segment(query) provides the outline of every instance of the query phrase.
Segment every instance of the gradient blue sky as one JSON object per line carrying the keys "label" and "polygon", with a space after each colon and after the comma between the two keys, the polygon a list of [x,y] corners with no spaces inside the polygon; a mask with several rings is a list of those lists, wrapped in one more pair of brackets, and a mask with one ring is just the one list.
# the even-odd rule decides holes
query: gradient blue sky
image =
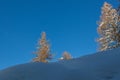
{"label": "gradient blue sky", "polygon": [[[4,0],[0,0],[0,69],[4,69],[4,68],[18,64],[26,63],[31,61],[35,56],[36,55],[32,54],[36,49],[37,41],[39,40],[41,32],[44,31],[47,33],[47,37],[51,45],[51,49],[53,53],[55,56],[53,60],[54,62],[57,58],[61,57],[62,52],[67,51],[74,57],[78,57],[96,52],[97,52],[97,44],[94,40],[98,37],[97,30],[96,32],[97,25],[96,23],[99,19],[100,14],[101,10],[101,6],[102,6],[105,0]],[[117,6],[117,0],[106,0],[107,1],[115,6]]]}

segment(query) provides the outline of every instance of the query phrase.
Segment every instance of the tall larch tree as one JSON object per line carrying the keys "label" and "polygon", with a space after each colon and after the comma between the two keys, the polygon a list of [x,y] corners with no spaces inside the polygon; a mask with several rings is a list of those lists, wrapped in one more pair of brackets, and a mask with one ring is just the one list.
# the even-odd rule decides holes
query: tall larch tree
{"label": "tall larch tree", "polygon": [[119,23],[118,25],[119,21],[118,18],[119,16],[116,9],[113,9],[112,5],[106,2],[105,2],[102,8],[102,11],[101,18],[98,25],[98,32],[100,36],[97,41],[99,42],[99,50],[102,51],[118,47],[119,45],[119,38],[118,40],[119,34],[118,35],[119,28],[118,30],[119,26]]}
{"label": "tall larch tree", "polygon": [[46,34],[47,33],[43,32],[42,31],[41,38],[38,43],[37,51],[35,53],[37,57],[32,60],[35,62],[44,62],[44,63],[48,62],[51,58],[52,54],[51,56],[50,50],[50,46],[47,40],[46,39]]}
{"label": "tall larch tree", "polygon": [[119,1],[119,5],[117,9],[116,8],[118,16],[117,25],[117,32],[116,33],[117,45],[118,43],[117,47],[120,47],[120,0],[117,1]]}

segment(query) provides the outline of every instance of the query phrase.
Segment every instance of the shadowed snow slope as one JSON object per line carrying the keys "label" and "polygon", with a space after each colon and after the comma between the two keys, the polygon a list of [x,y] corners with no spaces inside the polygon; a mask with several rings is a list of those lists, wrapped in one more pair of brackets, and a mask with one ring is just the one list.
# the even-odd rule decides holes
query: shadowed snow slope
{"label": "shadowed snow slope", "polygon": [[63,61],[52,63],[34,63],[30,63],[19,65],[5,69],[1,71],[0,72],[0,80],[120,80],[120,48],[115,49],[102,52],[100,52],[90,55],[84,56],[76,59],[66,60],[68,61]]}

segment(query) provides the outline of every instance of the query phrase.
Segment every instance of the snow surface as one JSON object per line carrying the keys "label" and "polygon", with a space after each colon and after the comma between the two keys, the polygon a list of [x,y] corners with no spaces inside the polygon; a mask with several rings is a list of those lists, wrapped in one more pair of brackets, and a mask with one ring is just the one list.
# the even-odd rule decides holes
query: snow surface
{"label": "snow surface", "polygon": [[120,80],[120,48],[118,48],[116,49],[110,50],[102,52],[100,52],[90,55],[85,56],[75,59],[68,60],[64,61],[55,62],[53,63],[37,63],[39,62],[34,63],[30,63],[19,65],[5,69],[0,71],[0,80]]}

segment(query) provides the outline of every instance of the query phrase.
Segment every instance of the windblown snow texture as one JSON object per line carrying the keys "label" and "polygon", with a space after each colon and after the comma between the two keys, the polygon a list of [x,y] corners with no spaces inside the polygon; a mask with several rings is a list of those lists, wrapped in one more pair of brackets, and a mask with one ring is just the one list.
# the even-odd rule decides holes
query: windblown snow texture
{"label": "windblown snow texture", "polygon": [[120,80],[120,48],[118,48],[116,49],[110,50],[102,52],[95,53],[95,54],[85,56],[75,59],[74,59],[63,61],[51,63],[34,63],[30,63],[19,65],[5,69],[1,71],[0,72],[0,80]]}

